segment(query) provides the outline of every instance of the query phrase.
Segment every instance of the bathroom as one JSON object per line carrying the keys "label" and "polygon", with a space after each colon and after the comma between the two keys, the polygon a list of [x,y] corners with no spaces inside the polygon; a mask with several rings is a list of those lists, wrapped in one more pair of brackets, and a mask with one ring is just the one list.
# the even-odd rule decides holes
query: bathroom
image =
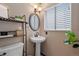
{"label": "bathroom", "polygon": [[[16,43],[20,43],[18,42],[24,43],[20,45],[22,45],[21,56],[72,56],[79,56],[79,53],[78,48],[74,48],[73,45],[77,43],[78,45],[78,42],[76,42],[73,44],[65,44],[65,42],[64,42],[66,38],[65,32],[69,30],[73,31],[76,35],[78,39],[79,37],[79,19],[78,21],[79,17],[79,3],[0,3],[0,5],[4,7],[5,7],[5,10],[7,7],[7,11],[5,11],[5,13],[7,12],[7,14],[5,14],[4,19],[5,17],[8,18],[12,19],[10,20],[2,20],[0,17],[1,22],[0,20],[0,34],[2,31],[5,35],[7,31],[8,34],[12,34],[16,35],[14,37],[0,38],[0,48],[1,46],[0,51],[2,47],[12,45]],[[44,14],[47,12],[52,9],[53,10],[55,10],[51,12],[53,12],[53,13],[49,12],[48,14],[51,13],[49,14],[54,16],[54,13],[56,13],[56,11],[58,11],[53,9],[57,9],[56,7],[60,8],[58,10],[64,9],[57,6],[64,5],[62,4],[65,4],[69,5],[71,10],[69,10],[69,14],[67,14],[71,17],[69,17],[70,19],[69,21],[70,23],[66,25],[69,25],[68,29],[56,29],[56,25],[52,24],[55,22],[53,21],[58,21],[53,19],[54,18],[53,16],[51,20],[51,15],[49,21],[47,21],[49,20],[45,21],[46,18],[44,17],[47,17],[47,14]],[[37,45],[38,49],[36,49],[36,47],[37,44],[36,43],[31,41],[31,37],[34,36],[34,35],[38,37],[39,34],[41,36],[45,38],[44,42],[40,43],[40,44],[39,48]],[[36,26],[36,30],[35,27],[33,28],[33,19],[31,19],[33,15],[37,17],[35,18],[39,18],[38,19],[36,23],[35,22],[34,25],[36,24],[37,28]],[[19,18],[15,16],[23,16],[23,20],[22,21],[18,21],[20,20],[18,19],[14,21],[13,19],[14,17]],[[35,50],[40,50],[40,52],[40,55],[39,54],[38,52],[39,52],[39,51],[37,51]],[[3,50],[3,55],[6,56],[4,52]],[[45,24],[50,23],[50,26],[49,24],[47,25]],[[1,12],[2,10],[0,10],[0,14]],[[49,26],[48,28],[45,26]],[[55,26],[55,30],[54,28],[53,26]],[[1,13],[0,15],[3,16]],[[63,11],[59,12],[62,14],[61,12]],[[56,16],[55,19],[57,19]],[[49,27],[52,26],[52,28]],[[0,54],[2,54],[1,52]],[[49,18],[49,15],[48,16]],[[1,7],[0,8],[1,9]]]}

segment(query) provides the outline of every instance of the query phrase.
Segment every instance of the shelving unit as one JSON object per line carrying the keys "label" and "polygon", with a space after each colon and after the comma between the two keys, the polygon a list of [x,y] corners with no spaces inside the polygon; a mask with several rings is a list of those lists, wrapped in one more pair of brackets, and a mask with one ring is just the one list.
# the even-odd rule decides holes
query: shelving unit
{"label": "shelving unit", "polygon": [[14,37],[14,35],[8,35],[4,36],[0,36],[0,39],[12,37]]}
{"label": "shelving unit", "polygon": [[[22,28],[23,34],[21,35],[16,35],[16,34],[12,36],[8,35],[2,36],[0,36],[1,38],[0,39],[12,38],[17,37],[23,37],[23,41],[24,45],[26,43],[27,44],[27,42],[26,42],[25,41],[27,37],[26,28],[26,23],[27,25],[26,18],[24,15],[24,21],[14,20],[16,19],[11,19],[7,18],[9,19],[1,17],[0,16],[0,21],[10,22],[21,23],[22,24]],[[16,32],[18,30],[13,30],[15,31],[0,31],[1,32]],[[25,51],[23,47],[23,54],[24,56],[24,51]],[[26,54],[27,56],[27,52],[26,50]],[[27,50],[27,47],[26,48]]]}
{"label": "shelving unit", "polygon": [[22,37],[27,35],[18,35],[20,36],[14,35],[7,35],[5,36],[0,36],[0,39],[10,38],[17,37]]}
{"label": "shelving unit", "polygon": [[26,23],[27,25],[27,22],[23,21],[13,20],[15,19],[9,19],[1,17],[0,16],[0,21],[12,22],[21,23]]}

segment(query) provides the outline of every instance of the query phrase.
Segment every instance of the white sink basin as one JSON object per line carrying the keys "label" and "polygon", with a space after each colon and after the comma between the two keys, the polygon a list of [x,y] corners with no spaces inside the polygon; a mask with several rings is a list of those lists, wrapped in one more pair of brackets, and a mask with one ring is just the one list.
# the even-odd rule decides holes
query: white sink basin
{"label": "white sink basin", "polygon": [[41,36],[35,37],[34,36],[30,37],[30,38],[33,43],[36,43],[36,47],[35,51],[36,49],[35,54],[36,56],[40,56],[40,52],[41,46],[40,46],[42,42],[46,41],[45,40],[45,37]]}
{"label": "white sink basin", "polygon": [[41,36],[35,37],[33,36],[30,38],[33,43],[41,43],[45,41],[45,37]]}

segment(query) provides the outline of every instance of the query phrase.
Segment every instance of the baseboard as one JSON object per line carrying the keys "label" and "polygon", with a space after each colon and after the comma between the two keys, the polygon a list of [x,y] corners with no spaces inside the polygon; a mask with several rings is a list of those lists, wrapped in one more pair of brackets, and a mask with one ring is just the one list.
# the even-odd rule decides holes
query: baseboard
{"label": "baseboard", "polygon": [[45,54],[41,52],[42,57],[43,56],[47,56]]}

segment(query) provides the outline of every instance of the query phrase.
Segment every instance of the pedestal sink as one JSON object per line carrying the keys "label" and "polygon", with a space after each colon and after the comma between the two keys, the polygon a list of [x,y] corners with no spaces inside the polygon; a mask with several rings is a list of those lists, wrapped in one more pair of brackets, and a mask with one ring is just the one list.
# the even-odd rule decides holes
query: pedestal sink
{"label": "pedestal sink", "polygon": [[36,56],[40,56],[40,50],[41,46],[40,48],[41,43],[45,41],[45,37],[41,36],[35,37],[33,36],[30,38],[33,43],[36,43],[36,49],[35,54]]}

